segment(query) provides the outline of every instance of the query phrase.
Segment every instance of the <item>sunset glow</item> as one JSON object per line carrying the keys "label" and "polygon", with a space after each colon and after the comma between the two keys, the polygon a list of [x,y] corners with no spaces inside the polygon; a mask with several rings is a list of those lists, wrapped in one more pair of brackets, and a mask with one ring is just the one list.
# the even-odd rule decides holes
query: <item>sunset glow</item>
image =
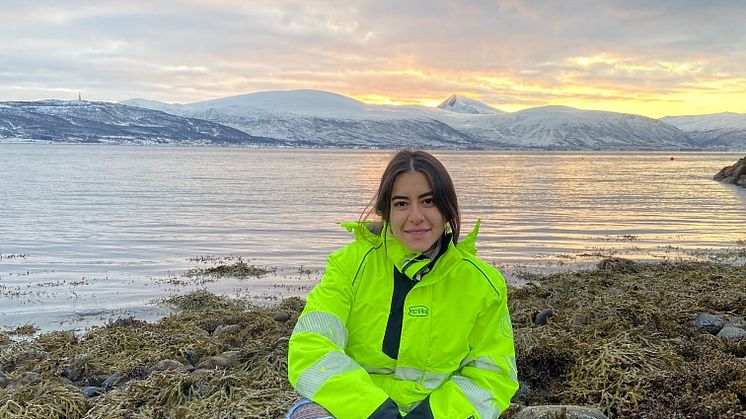
{"label": "sunset glow", "polygon": [[78,93],[90,100],[119,101],[139,97],[168,102],[185,103],[268,90],[316,89],[337,93],[371,104],[435,106],[452,94],[462,94],[508,112],[551,104],[652,116],[733,112],[746,113],[746,28],[746,7],[736,2],[687,2],[665,1],[647,4],[547,2],[512,1],[455,3],[434,1],[392,2],[313,0],[184,2],[88,2],[76,0],[63,3],[8,1],[0,11],[5,28],[0,35],[0,100],[73,99]]}

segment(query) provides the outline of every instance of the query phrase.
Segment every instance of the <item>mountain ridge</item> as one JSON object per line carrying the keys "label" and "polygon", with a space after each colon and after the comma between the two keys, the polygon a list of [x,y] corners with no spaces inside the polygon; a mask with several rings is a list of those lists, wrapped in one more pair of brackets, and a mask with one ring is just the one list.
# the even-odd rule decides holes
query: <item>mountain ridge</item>
{"label": "mountain ridge", "polygon": [[[124,101],[116,105],[147,109],[182,118],[186,121],[212,123],[211,132],[223,127],[248,135],[247,139],[234,141],[270,146],[350,148],[396,148],[405,146],[423,148],[468,149],[559,150],[715,150],[746,149],[746,129],[742,130],[736,123],[723,127],[725,120],[741,121],[746,114],[728,113],[655,119],[639,115],[595,110],[583,110],[566,106],[549,105],[512,112],[505,112],[477,100],[456,94],[451,95],[437,107],[377,105],[367,104],[346,96],[319,90],[303,89],[299,90],[257,92],[183,104],[163,102],[141,98]],[[4,127],[2,107],[16,102],[0,102],[0,138],[8,136],[9,126]],[[187,141],[195,141],[187,128],[181,135]],[[120,121],[115,125],[121,129],[128,123]],[[111,137],[106,126],[102,133],[107,138]],[[206,139],[207,143],[232,141]]]}

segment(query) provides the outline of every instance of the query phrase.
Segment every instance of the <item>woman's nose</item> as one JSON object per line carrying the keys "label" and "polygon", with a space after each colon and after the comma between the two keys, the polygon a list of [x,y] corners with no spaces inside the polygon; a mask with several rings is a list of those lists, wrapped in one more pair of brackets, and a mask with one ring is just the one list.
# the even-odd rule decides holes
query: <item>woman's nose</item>
{"label": "woman's nose", "polygon": [[412,222],[418,223],[424,220],[424,216],[421,208],[417,205],[412,205],[412,210],[409,217]]}

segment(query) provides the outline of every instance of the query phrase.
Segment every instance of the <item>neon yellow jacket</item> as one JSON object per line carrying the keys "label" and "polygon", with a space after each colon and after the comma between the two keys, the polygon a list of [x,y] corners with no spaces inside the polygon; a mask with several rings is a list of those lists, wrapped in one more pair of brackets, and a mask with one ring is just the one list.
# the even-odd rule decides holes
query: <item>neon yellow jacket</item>
{"label": "neon yellow jacket", "polygon": [[[448,239],[448,247],[433,264],[423,255],[411,252],[385,231],[379,236],[357,227],[357,223],[342,224],[356,234],[356,241],[330,254],[322,281],[309,293],[306,306],[298,320],[289,342],[288,373],[290,382],[297,392],[323,406],[339,419],[397,416],[380,415],[388,405],[395,406],[403,416],[440,418],[496,418],[505,410],[518,387],[513,338],[504,279],[497,270],[476,257],[475,243],[479,225],[457,246]],[[383,348],[392,305],[394,268],[416,282],[404,299],[397,359],[386,354]]]}

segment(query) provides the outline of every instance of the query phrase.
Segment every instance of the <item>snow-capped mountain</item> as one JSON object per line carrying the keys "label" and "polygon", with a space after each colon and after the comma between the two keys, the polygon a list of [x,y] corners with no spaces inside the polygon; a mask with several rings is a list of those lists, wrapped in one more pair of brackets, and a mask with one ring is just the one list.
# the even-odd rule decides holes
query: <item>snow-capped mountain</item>
{"label": "snow-capped mountain", "polygon": [[326,147],[376,147],[387,148],[405,146],[462,149],[478,148],[493,149],[602,150],[660,150],[697,148],[682,131],[664,122],[637,115],[553,106],[529,109],[512,113],[505,113],[473,99],[452,95],[438,107],[369,105],[343,96],[321,91],[301,90],[282,92],[264,92],[181,105],[139,100],[123,102],[128,104],[153,108],[183,116],[208,120],[241,130],[252,135],[280,139],[295,145]]}
{"label": "snow-capped mountain", "polygon": [[463,96],[453,94],[437,106],[438,108],[453,112],[471,114],[495,114],[504,113],[504,112],[477,100]]}
{"label": "snow-capped mountain", "polygon": [[685,133],[674,127],[658,120],[638,115],[589,110],[583,110],[562,106],[546,106],[495,115],[448,115],[445,122],[456,129],[482,139],[492,139],[499,142],[512,144],[515,148],[526,149],[571,150],[633,150],[686,149],[697,148],[689,140]]}
{"label": "snow-capped mountain", "polygon": [[714,148],[740,150],[746,149],[746,114],[732,113],[715,113],[717,114],[699,115],[675,116],[668,116],[660,119],[661,120],[678,128],[687,134],[692,140],[696,144],[704,148]]}
{"label": "snow-capped mountain", "polygon": [[138,99],[122,102],[134,106],[143,106],[183,116],[208,120],[235,128],[255,136],[277,138],[299,146],[332,147],[388,148],[406,146],[434,148],[467,149],[491,147],[491,143],[471,137],[432,117],[429,112],[415,107],[400,107],[369,105],[337,94],[311,90],[299,90],[283,92],[263,92],[199,102],[183,105],[160,103]]}
{"label": "snow-capped mountain", "polygon": [[106,102],[44,100],[32,101],[0,102],[0,139],[25,140],[60,142],[142,143],[231,143],[254,144],[279,144],[277,140],[255,137],[239,130],[208,121],[183,117],[155,110]]}

